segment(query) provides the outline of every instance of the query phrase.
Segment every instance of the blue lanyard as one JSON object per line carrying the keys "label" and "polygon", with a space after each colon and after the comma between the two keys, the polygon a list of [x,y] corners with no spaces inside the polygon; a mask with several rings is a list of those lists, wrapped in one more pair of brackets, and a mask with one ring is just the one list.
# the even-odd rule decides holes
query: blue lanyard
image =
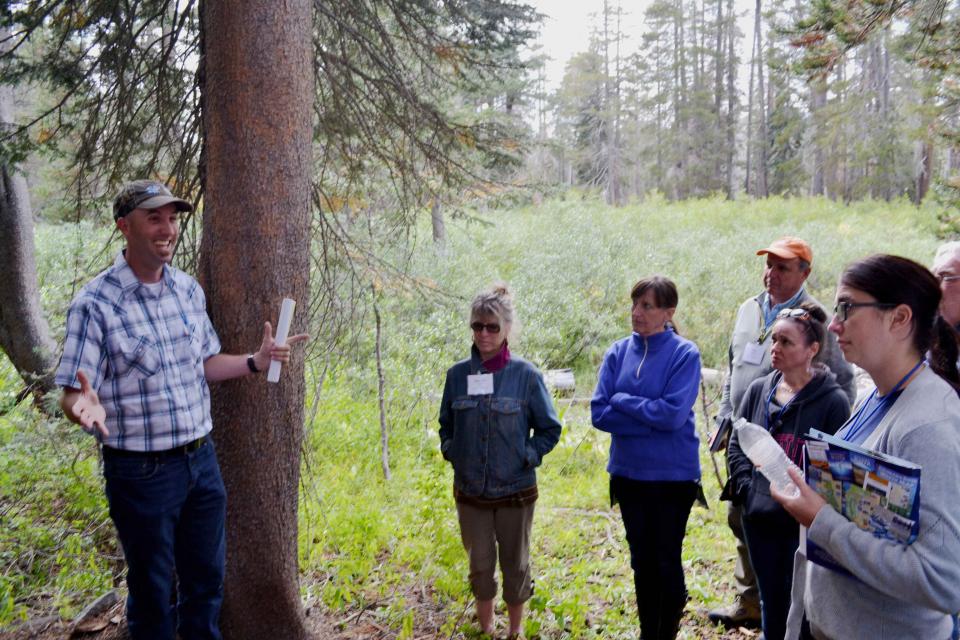
{"label": "blue lanyard", "polygon": [[[770,409],[773,398],[779,385],[783,378],[782,377],[773,386],[768,394],[766,401],[765,420],[765,426],[768,432],[771,430],[770,421],[771,423],[771,413]],[[800,392],[799,389],[780,409],[779,415],[783,416],[787,409]]]}
{"label": "blue lanyard", "polygon": [[870,432],[864,435],[864,440],[869,436],[898,398],[903,384],[924,364],[925,360],[921,359],[895,386],[889,393],[879,399],[870,412],[864,415],[866,409],[877,396],[876,387],[869,397],[859,408],[857,412],[848,422],[849,428],[845,428],[842,436],[842,440],[854,442],[859,434],[871,421],[875,414],[882,411],[873,425]]}

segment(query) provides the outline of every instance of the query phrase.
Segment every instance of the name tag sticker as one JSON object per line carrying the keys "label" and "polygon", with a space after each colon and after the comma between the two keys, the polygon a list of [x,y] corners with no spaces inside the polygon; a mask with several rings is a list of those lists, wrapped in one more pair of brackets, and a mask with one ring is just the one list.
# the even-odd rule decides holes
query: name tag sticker
{"label": "name tag sticker", "polygon": [[478,374],[474,375],[468,375],[467,379],[468,385],[467,395],[488,395],[493,394],[493,374]]}
{"label": "name tag sticker", "polygon": [[744,348],[742,356],[742,361],[747,364],[754,365],[760,365],[762,362],[765,354],[765,350],[763,346],[755,342],[751,341]]}

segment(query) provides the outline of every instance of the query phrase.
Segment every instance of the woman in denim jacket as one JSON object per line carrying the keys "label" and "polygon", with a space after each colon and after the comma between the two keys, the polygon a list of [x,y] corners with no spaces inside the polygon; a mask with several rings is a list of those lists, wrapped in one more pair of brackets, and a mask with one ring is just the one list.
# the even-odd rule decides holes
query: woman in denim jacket
{"label": "woman in denim jacket", "polygon": [[529,563],[529,545],[534,505],[538,495],[535,469],[560,438],[561,426],[539,370],[527,361],[510,355],[507,340],[514,322],[512,299],[505,285],[497,285],[473,299],[470,316],[473,341],[470,358],[460,361],[448,370],[439,414],[441,453],[454,469],[454,493],[463,544],[469,556],[471,589],[476,599],[477,616],[483,632],[492,635],[494,627],[495,570],[498,553],[503,577],[503,595],[508,611],[510,638],[518,638],[525,603],[533,593]]}

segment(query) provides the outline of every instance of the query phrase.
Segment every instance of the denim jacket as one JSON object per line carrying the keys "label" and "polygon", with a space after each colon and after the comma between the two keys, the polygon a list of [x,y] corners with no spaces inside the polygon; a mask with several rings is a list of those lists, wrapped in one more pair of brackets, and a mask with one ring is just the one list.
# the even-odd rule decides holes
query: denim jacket
{"label": "denim jacket", "polygon": [[541,374],[533,364],[513,356],[503,369],[494,373],[493,395],[467,395],[467,375],[486,373],[474,346],[471,358],[459,362],[448,370],[439,412],[441,454],[453,465],[455,486],[466,495],[490,498],[504,497],[536,484],[535,469],[559,440],[561,426]]}

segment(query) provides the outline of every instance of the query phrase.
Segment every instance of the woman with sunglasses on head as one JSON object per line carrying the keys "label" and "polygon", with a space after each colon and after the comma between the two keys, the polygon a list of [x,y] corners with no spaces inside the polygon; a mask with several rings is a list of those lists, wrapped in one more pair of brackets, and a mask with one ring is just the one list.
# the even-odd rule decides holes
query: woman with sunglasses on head
{"label": "woman with sunglasses on head", "polygon": [[653,276],[639,280],[631,290],[633,334],[614,343],[604,356],[591,405],[593,427],[612,434],[609,463],[611,503],[619,503],[633,568],[642,638],[648,640],[675,639],[687,597],[681,559],[682,544],[689,512],[700,490],[699,441],[695,432],[693,406],[698,394],[701,371],[700,355],[695,343],[680,337],[671,323],[679,300],[675,284],[663,276]]}
{"label": "woman with sunglasses on head", "polygon": [[[832,435],[850,416],[849,400],[830,370],[817,362],[826,337],[826,314],[819,305],[807,302],[798,308],[781,310],[772,330],[771,362],[774,370],[748,387],[736,414],[768,430],[795,464],[801,464],[803,437],[813,428]],[[794,556],[799,544],[799,529],[796,522],[770,495],[769,481],[760,473],[742,450],[736,432],[729,443],[728,458],[730,470],[729,490],[733,493],[732,499],[742,506],[742,523],[750,558],[756,574],[760,593],[763,634],[766,639],[783,638],[789,609]]]}
{"label": "woman with sunglasses on head", "polygon": [[540,372],[532,363],[511,355],[507,341],[515,324],[512,298],[505,285],[499,284],[473,298],[470,311],[470,328],[474,339],[470,357],[455,364],[447,373],[439,414],[441,453],[454,466],[454,494],[462,538],[469,560],[469,578],[481,631],[492,636],[494,629],[494,600],[497,589],[495,570],[499,558],[509,622],[509,638],[519,637],[525,601],[533,594],[528,551],[535,502],[538,496],[535,469],[560,438],[561,426]]}
{"label": "woman with sunglasses on head", "polygon": [[906,258],[877,254],[850,265],[840,277],[835,315],[828,328],[835,333],[846,360],[865,369],[877,387],[835,435],[868,449],[908,460],[922,467],[918,538],[907,546],[873,536],[836,512],[792,470],[791,475],[800,488],[799,497],[788,497],[773,489],[772,494],[807,531],[808,538],[829,552],[854,578],[806,561],[798,552],[787,638],[868,638],[872,640],[917,638],[947,640],[953,629],[952,613],[960,610],[960,505],[956,495],[960,482],[960,399],[957,394],[957,346],[949,327],[937,313],[941,293],[938,281],[926,268]]}

